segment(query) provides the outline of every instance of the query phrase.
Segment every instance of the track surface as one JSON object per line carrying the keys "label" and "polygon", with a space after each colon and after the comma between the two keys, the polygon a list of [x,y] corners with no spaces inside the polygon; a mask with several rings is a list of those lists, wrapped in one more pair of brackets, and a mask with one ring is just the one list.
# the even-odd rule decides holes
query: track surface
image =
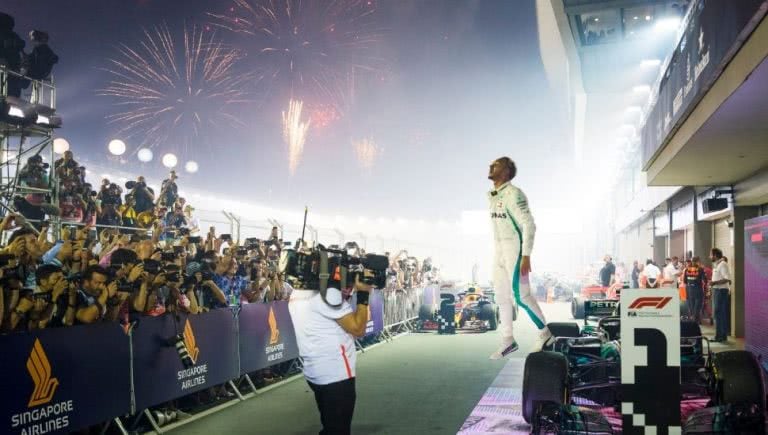
{"label": "track surface", "polygon": [[[353,424],[353,434],[456,434],[465,422],[508,360],[491,361],[487,358],[499,344],[498,333],[462,333],[450,336],[440,336],[433,332],[405,336],[370,350],[358,356],[357,379],[357,403]],[[254,433],[287,434],[316,434],[320,431],[319,418],[311,391],[303,380],[298,380],[174,430],[172,434],[250,434]],[[536,332],[528,317],[521,316],[515,324],[516,337],[522,348],[510,357],[523,359],[533,345]],[[542,304],[548,321],[568,321],[570,317],[570,305],[565,303]]]}

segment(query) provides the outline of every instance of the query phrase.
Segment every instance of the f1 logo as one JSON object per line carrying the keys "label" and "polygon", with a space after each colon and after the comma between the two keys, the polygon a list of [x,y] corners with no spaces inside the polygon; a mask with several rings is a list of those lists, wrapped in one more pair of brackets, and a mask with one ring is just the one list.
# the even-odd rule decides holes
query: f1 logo
{"label": "f1 logo", "polygon": [[672,297],[640,297],[634,301],[630,304],[629,309],[640,309],[650,307],[658,309],[661,309],[667,305],[671,301]]}

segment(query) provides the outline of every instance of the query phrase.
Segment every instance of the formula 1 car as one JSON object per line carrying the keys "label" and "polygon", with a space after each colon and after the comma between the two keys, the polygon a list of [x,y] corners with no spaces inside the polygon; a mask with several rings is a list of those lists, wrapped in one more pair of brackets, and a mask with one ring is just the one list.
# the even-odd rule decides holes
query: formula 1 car
{"label": "formula 1 car", "polygon": [[[532,426],[532,433],[583,434],[609,434],[620,433],[622,429],[615,424],[622,419],[617,413],[622,408],[621,391],[620,321],[618,317],[610,316],[599,319],[596,326],[580,329],[576,323],[552,323],[548,325],[553,336],[543,351],[529,354],[525,362],[523,388],[523,416]],[[713,354],[709,348],[709,343],[696,323],[683,321],[681,325],[681,404],[688,412],[681,422],[685,434],[712,433],[740,433],[765,434],[766,391],[763,384],[762,369],[754,355],[745,351],[726,351]],[[613,423],[607,417],[613,414]]]}
{"label": "formula 1 car", "polygon": [[[499,322],[499,309],[495,301],[495,293],[491,290],[478,290],[472,287],[465,291],[460,291],[456,293],[440,293],[441,301],[439,308],[423,304],[419,311],[419,319],[422,323],[424,329],[430,329],[430,324],[446,322],[446,315],[441,312],[447,307],[453,306],[452,313],[452,326],[459,328],[468,328],[480,330],[497,330]],[[512,319],[516,319],[517,307],[515,306]]]}
{"label": "formula 1 car", "polygon": [[461,292],[457,294],[457,300],[455,304],[455,322],[459,329],[468,328],[487,330],[497,330],[499,321],[499,309],[495,302],[495,294],[488,290],[479,292],[474,288],[470,288],[465,292]]}
{"label": "formula 1 car", "polygon": [[624,284],[618,283],[610,287],[590,286],[582,287],[579,294],[574,294],[571,303],[571,314],[574,319],[585,319],[585,306],[588,301],[605,301],[616,302],[618,301],[623,288],[629,288]]}

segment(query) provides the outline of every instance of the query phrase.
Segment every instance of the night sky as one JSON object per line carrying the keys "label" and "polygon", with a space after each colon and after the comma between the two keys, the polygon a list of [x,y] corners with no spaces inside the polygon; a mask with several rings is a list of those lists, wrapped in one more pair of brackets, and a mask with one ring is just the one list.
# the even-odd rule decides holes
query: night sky
{"label": "night sky", "polygon": [[[77,157],[87,155],[87,160],[155,177],[165,174],[158,157],[169,150],[200,163],[198,174],[182,174],[181,184],[220,193],[246,195],[253,202],[295,208],[308,204],[324,212],[391,216],[457,218],[463,210],[486,208],[487,163],[506,153],[519,163],[519,183],[528,193],[533,204],[547,204],[554,181],[552,167],[569,160],[562,106],[558,108],[547,84],[539,54],[534,2],[519,0],[454,1],[436,0],[372,2],[371,25],[377,29],[376,70],[356,77],[354,92],[339,119],[310,131],[296,175],[289,175],[287,149],[281,137],[281,111],[287,108],[286,94],[264,82],[247,84],[250,100],[236,108],[240,127],[223,125],[205,132],[206,137],[183,151],[173,139],[154,148],[155,160],[143,166],[130,153],[139,147],[140,138],[129,139],[125,164],[107,159],[107,144],[121,128],[104,117],[119,111],[110,97],[96,95],[111,79],[103,70],[119,45],[137,46],[143,30],[166,24],[172,35],[181,35],[184,26],[196,25],[210,29],[211,13],[225,13],[233,2],[206,0],[70,0],[66,1],[4,0],[2,10],[16,17],[16,31],[23,37],[33,28],[50,32],[51,46],[61,58],[54,72],[58,90],[58,107],[66,125],[56,133],[70,142]],[[362,170],[353,151],[352,140],[369,136],[382,150],[371,171]],[[248,56],[238,65],[238,73],[248,73],[258,61],[247,39],[218,29],[215,35]]]}

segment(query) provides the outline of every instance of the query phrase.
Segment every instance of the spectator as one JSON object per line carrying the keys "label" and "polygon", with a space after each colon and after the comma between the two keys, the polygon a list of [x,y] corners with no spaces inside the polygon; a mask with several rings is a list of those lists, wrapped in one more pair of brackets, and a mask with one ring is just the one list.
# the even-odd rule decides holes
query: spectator
{"label": "spectator", "polygon": [[603,267],[600,271],[599,275],[600,283],[602,287],[610,287],[615,277],[616,268],[612,262],[612,258],[607,254],[604,258],[605,265]]}
{"label": "spectator", "polygon": [[726,341],[730,331],[730,286],[731,280],[728,265],[724,258],[721,250],[714,247],[711,251],[710,258],[713,263],[713,271],[711,285],[713,299],[714,319],[716,330],[716,334],[711,341],[716,342],[722,342]]}

